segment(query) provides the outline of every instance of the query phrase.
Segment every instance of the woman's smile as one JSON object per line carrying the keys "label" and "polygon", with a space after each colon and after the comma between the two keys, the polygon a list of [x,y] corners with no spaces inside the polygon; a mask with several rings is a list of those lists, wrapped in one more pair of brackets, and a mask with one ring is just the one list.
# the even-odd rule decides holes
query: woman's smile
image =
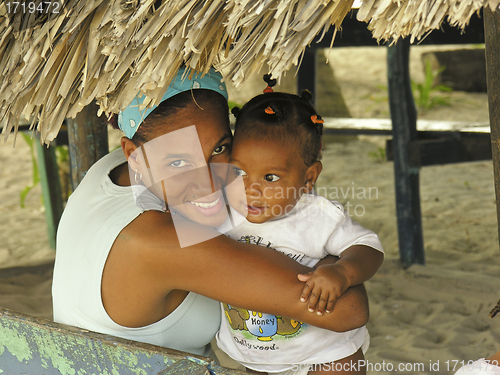
{"label": "woman's smile", "polygon": [[211,202],[201,202],[191,201],[190,203],[194,204],[195,206],[205,208],[209,208],[213,207],[220,201],[220,197],[215,200]]}
{"label": "woman's smile", "polygon": [[196,211],[206,216],[212,216],[218,214],[224,206],[224,202],[219,194],[219,197],[214,200],[209,200],[205,199],[204,201],[189,201]]}

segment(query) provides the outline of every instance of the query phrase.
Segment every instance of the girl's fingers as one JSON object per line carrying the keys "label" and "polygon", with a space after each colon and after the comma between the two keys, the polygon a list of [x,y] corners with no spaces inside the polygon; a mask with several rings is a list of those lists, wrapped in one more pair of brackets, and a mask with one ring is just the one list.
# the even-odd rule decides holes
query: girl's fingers
{"label": "girl's fingers", "polygon": [[337,299],[329,299],[327,305],[326,304],[326,308],[325,312],[327,313],[331,313],[333,310],[336,300]]}
{"label": "girl's fingers", "polygon": [[310,312],[314,312],[316,309],[317,304],[321,295],[321,289],[313,287],[310,293],[308,307],[308,311]]}
{"label": "girl's fingers", "polygon": [[306,282],[312,275],[312,271],[311,273],[305,274],[298,274],[297,276],[298,280],[302,282]]}
{"label": "girl's fingers", "polygon": [[329,302],[328,293],[321,293],[320,297],[318,301],[317,308],[317,314],[319,315],[323,315],[325,311],[325,308],[327,305],[328,300]]}
{"label": "girl's fingers", "polygon": [[[307,284],[309,283],[305,283],[304,287],[301,294],[300,299],[301,302],[306,302],[309,298],[312,290],[312,286],[315,284],[311,285]],[[301,276],[300,274],[299,276]]]}

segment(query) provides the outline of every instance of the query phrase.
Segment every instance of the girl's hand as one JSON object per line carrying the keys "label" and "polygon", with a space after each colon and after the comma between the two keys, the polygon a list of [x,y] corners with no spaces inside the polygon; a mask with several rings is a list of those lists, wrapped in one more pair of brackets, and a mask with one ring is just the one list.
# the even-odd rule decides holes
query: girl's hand
{"label": "girl's hand", "polygon": [[303,303],[308,301],[308,310],[313,313],[315,310],[318,315],[323,315],[325,311],[331,313],[336,301],[350,286],[349,280],[345,274],[342,266],[335,264],[319,266],[316,270],[306,274],[300,274],[296,277],[305,284],[300,299]]}

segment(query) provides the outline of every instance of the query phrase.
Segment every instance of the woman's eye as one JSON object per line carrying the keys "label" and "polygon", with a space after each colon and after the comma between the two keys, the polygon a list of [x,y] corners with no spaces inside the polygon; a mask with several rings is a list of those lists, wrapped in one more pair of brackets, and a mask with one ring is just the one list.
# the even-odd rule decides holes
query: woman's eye
{"label": "woman's eye", "polygon": [[222,145],[216,148],[212,153],[212,155],[217,155],[221,154],[227,150],[228,146],[229,145],[223,144],[225,145]]}
{"label": "woman's eye", "polygon": [[280,178],[280,177],[274,174],[268,174],[265,176],[265,180],[269,182],[275,182],[279,180]]}
{"label": "woman's eye", "polygon": [[236,167],[234,168],[233,169],[236,175],[241,176],[243,177],[247,175],[246,172],[239,168]]}
{"label": "woman's eye", "polygon": [[171,168],[172,167],[177,168],[181,168],[187,166],[188,164],[189,163],[184,160],[176,160],[170,163]]}

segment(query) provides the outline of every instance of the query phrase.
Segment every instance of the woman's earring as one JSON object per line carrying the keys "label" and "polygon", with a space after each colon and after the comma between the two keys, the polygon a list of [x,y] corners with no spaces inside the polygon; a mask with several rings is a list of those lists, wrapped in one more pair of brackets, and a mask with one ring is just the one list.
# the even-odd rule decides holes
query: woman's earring
{"label": "woman's earring", "polygon": [[135,171],[134,179],[136,184],[139,184],[141,182],[142,178],[142,173],[139,173],[137,168]]}

